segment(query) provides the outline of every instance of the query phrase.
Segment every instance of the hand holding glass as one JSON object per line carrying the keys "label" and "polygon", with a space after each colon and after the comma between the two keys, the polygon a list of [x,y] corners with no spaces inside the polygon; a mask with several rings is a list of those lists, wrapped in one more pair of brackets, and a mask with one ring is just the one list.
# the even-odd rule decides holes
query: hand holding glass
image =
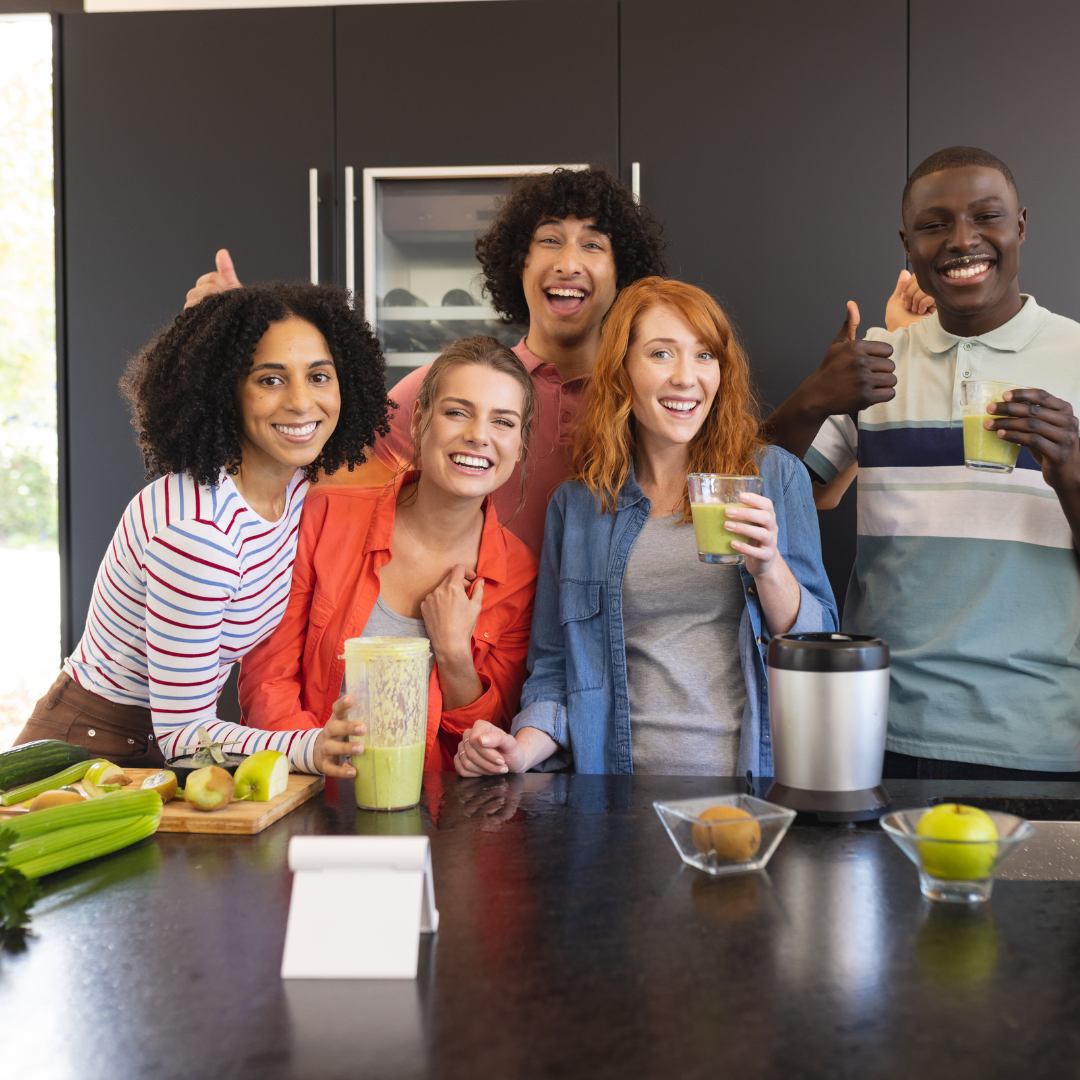
{"label": "hand holding glass", "polygon": [[985,428],[984,421],[996,418],[986,410],[989,403],[1003,400],[1005,392],[1021,388],[1015,384],[992,381],[963,381],[961,385],[965,466],[973,469],[1008,473],[1014,469],[1020,448],[1019,444],[999,437],[997,430]]}
{"label": "hand holding glass", "polygon": [[739,494],[746,491],[760,496],[763,490],[762,477],[716,474],[689,474],[688,481],[692,513],[698,552],[700,561],[713,564],[742,565],[745,561],[744,555],[732,549],[732,540],[747,542],[745,537],[729,531],[727,527],[727,509],[744,506],[739,499]]}

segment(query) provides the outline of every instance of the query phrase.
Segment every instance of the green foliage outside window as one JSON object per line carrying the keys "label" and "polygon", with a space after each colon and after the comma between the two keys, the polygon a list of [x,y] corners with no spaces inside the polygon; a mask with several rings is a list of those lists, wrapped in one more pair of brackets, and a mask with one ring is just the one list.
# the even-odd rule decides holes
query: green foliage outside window
{"label": "green foliage outside window", "polygon": [[57,535],[55,341],[53,239],[53,154],[52,141],[51,28],[46,18],[0,16],[0,546],[55,545]]}

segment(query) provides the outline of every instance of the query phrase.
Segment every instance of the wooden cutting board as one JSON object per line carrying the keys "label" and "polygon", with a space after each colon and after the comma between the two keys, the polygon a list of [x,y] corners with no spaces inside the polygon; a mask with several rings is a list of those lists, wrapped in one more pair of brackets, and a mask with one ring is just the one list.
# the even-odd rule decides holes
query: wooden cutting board
{"label": "wooden cutting board", "polygon": [[[165,804],[158,832],[239,834],[254,834],[260,832],[323,790],[325,777],[291,772],[286,792],[267,802],[233,802],[221,810],[207,812],[196,810],[178,798]],[[158,770],[127,768],[124,773],[132,780],[132,787],[138,787],[145,778]],[[0,808],[0,816],[27,812],[29,803]]]}

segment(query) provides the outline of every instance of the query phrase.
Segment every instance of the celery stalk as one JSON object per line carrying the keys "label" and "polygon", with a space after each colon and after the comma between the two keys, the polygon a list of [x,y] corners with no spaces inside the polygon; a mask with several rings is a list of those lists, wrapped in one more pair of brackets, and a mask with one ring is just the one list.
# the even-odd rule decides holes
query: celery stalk
{"label": "celery stalk", "polygon": [[152,789],[130,791],[119,791],[99,798],[25,814],[6,820],[0,828],[0,834],[8,834],[17,843],[52,831],[93,822],[119,822],[125,818],[155,813],[161,817],[161,796]]}
{"label": "celery stalk", "polygon": [[[89,830],[90,826],[61,830],[28,843],[42,845],[46,849],[32,857],[22,859],[18,850],[24,845],[15,845],[7,854],[8,864],[32,880],[119,850],[152,835],[160,824],[160,813],[128,818],[112,826],[108,832],[102,832],[99,825],[96,836],[83,836],[79,842],[67,844],[67,834]],[[30,855],[29,847],[23,854]],[[50,843],[54,846],[49,850]]]}
{"label": "celery stalk", "polygon": [[0,796],[0,806],[10,806],[31,799],[44,792],[54,790],[80,781],[92,766],[106,759],[96,759],[77,763],[58,773],[46,778],[8,790]]}

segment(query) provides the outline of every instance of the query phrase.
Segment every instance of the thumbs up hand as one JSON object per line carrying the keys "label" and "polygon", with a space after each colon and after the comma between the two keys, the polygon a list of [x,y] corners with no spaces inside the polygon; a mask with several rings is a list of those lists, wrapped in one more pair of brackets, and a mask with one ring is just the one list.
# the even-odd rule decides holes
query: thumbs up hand
{"label": "thumbs up hand", "polygon": [[199,277],[194,287],[187,292],[185,310],[201,301],[204,297],[242,286],[236,274],[232,260],[228,250],[223,248],[218,251],[215,258],[216,270]]}
{"label": "thumbs up hand", "polygon": [[891,331],[905,327],[936,311],[936,304],[933,298],[926,293],[919,287],[917,279],[908,270],[901,270],[893,293],[889,298],[887,303],[885,321],[886,328]]}
{"label": "thumbs up hand", "polygon": [[856,339],[860,318],[858,305],[848,300],[845,320],[817,371],[807,379],[800,391],[808,407],[820,416],[853,413],[893,397],[896,383],[895,366],[891,359],[892,346],[884,342]]}

